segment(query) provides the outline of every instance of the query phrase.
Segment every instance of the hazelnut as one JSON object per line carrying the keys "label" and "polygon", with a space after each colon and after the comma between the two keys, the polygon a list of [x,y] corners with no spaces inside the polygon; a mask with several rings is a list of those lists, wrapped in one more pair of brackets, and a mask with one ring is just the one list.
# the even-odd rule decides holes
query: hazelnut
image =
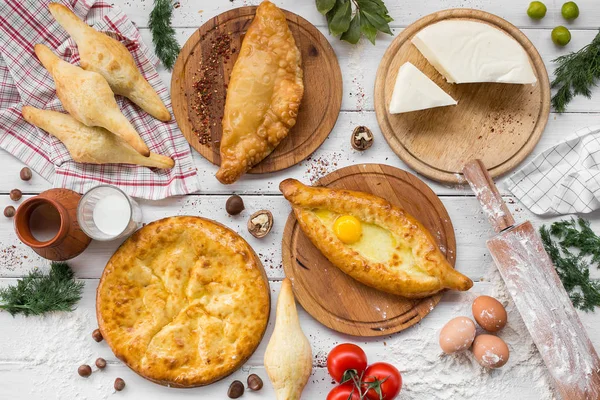
{"label": "hazelnut", "polygon": [[374,139],[374,137],[372,133],[367,127],[363,126],[359,126],[354,129],[351,138],[351,143],[353,148],[360,151],[364,151],[372,146]]}
{"label": "hazelnut", "polygon": [[238,380],[234,380],[231,384],[228,390],[227,394],[229,398],[235,399],[241,397],[244,393],[244,386],[242,382]]}
{"label": "hazelnut", "polygon": [[233,195],[227,199],[226,204],[226,210],[229,215],[237,215],[242,212],[245,208],[243,201],[241,197],[237,195]]}
{"label": "hazelnut", "polygon": [[117,391],[122,391],[125,387],[126,385],[123,379],[121,378],[116,378],[114,384],[114,389]]}
{"label": "hazelnut", "polygon": [[273,223],[273,217],[271,212],[267,210],[260,210],[250,216],[247,226],[249,231],[253,236],[257,238],[261,238],[267,235],[270,231],[272,227]]}
{"label": "hazelnut", "polygon": [[261,378],[257,375],[256,374],[252,374],[248,376],[247,381],[248,386],[251,390],[256,391],[261,390],[263,386],[263,382]]}
{"label": "hazelnut", "polygon": [[100,369],[104,369],[105,368],[107,364],[105,359],[101,358],[99,358],[95,361],[95,365]]}
{"label": "hazelnut", "polygon": [[7,206],[4,210],[4,216],[8,218],[12,218],[15,215],[16,211],[14,207],[12,206]]}
{"label": "hazelnut", "polygon": [[102,334],[99,329],[95,329],[92,333],[92,337],[96,342],[100,342],[104,339],[103,338]]}
{"label": "hazelnut", "polygon": [[10,196],[11,200],[15,201],[19,201],[22,197],[22,193],[21,190],[17,189],[14,189],[10,191]]}
{"label": "hazelnut", "polygon": [[27,167],[23,167],[20,172],[20,176],[21,180],[25,181],[29,181],[32,177],[32,173],[30,169]]}
{"label": "hazelnut", "polygon": [[90,366],[88,365],[81,365],[78,369],[78,374],[82,377],[88,377],[92,374],[92,370]]}

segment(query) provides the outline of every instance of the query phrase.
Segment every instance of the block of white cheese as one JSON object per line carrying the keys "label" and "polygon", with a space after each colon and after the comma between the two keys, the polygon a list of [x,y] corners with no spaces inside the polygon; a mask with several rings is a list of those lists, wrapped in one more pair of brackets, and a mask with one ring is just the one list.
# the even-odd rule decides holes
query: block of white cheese
{"label": "block of white cheese", "polygon": [[495,82],[501,83],[532,84],[537,81],[528,56],[524,49],[515,39],[499,29],[485,23],[467,20],[442,20],[426,27],[420,31],[413,37],[412,42],[428,61],[445,77],[448,82],[455,83]]}
{"label": "block of white cheese", "polygon": [[434,82],[424,74],[410,62],[406,62],[400,67],[394,88],[389,108],[390,114],[395,114],[457,104],[457,102]]}

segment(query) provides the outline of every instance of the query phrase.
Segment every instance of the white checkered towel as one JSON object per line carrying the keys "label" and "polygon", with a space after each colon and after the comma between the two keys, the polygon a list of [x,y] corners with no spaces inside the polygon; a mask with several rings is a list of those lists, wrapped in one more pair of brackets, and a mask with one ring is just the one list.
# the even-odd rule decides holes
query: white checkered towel
{"label": "white checkered towel", "polygon": [[508,178],[508,189],[526,206],[533,212],[540,215],[556,215],[576,213],[588,213],[600,208],[600,125],[580,130],[571,138],[545,151],[523,168]]}
{"label": "white checkered towel", "polygon": [[[55,92],[54,81],[34,55],[34,44],[41,43],[47,45],[60,57],[73,64],[79,64],[79,56],[75,42],[61,26],[54,20],[47,7],[50,0],[0,0],[0,147],[17,157],[57,187],[69,188],[81,193],[98,184],[110,184],[118,186],[131,196],[149,199],[160,199],[170,196],[198,191],[197,175],[188,144],[178,128],[174,118],[168,124],[155,119],[121,96],[116,96],[119,107],[153,152],[168,156],[175,160],[175,167],[169,171],[122,164],[97,165],[76,163],[72,160],[63,144],[57,139],[29,124],[22,118],[21,111],[23,105],[64,112]],[[168,91],[155,70],[157,60],[144,44],[136,27],[121,10],[102,1],[88,0],[52,0],[64,4],[97,30],[104,32],[122,42],[132,54],[143,75],[155,89],[171,112],[171,106]]]}

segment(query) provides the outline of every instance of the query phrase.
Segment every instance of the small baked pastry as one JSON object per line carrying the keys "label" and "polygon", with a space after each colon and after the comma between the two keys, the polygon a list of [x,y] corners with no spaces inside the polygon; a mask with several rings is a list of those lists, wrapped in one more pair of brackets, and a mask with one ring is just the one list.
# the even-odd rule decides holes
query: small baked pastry
{"label": "small baked pastry", "polygon": [[59,58],[47,47],[38,43],[35,47],[35,52],[38,58],[51,75],[55,83],[57,95],[66,111],[79,121],[88,126],[95,126],[102,127],[122,138],[141,154],[147,157],[150,153],[149,149],[134,128],[120,110],[115,100],[114,95],[105,79],[100,74],[90,71],[86,71]]}
{"label": "small baked pastry", "polygon": [[203,218],[181,216],[162,219],[145,226],[128,239],[110,259],[101,278],[97,291],[97,314],[99,329],[116,356],[141,376],[157,383],[174,387],[192,387],[210,384],[230,374],[243,365],[259,345],[268,323],[270,307],[269,287],[262,265],[250,246],[238,235],[224,226]]}
{"label": "small baked pastry", "polygon": [[437,247],[430,233],[415,219],[402,209],[379,197],[367,193],[306,186],[294,179],[287,179],[280,183],[280,190],[290,203],[301,230],[332,264],[361,283],[379,290],[409,298],[424,298],[447,288],[464,291],[470,289],[473,284],[469,278],[454,270]]}
{"label": "small baked pastry", "polygon": [[242,175],[269,155],[286,136],[295,123],[304,90],[300,51],[288,26],[285,14],[271,2],[264,0],[256,10],[256,15],[245,36],[229,81],[222,125],[223,129],[220,148],[221,164],[216,176],[219,181],[225,184],[232,184]]}
{"label": "small baked pastry", "polygon": [[140,154],[121,138],[103,128],[97,127],[88,127],[67,114],[46,110],[42,110],[28,106],[24,106],[22,112],[24,119],[28,122],[58,138],[66,147],[74,161],[83,163],[98,164],[116,163],[133,164],[149,167],[168,169],[173,168],[174,162],[171,158],[151,152],[148,158]]}
{"label": "small baked pastry", "polygon": [[140,73],[132,56],[125,46],[120,42],[103,33],[97,31],[85,23],[68,8],[61,4],[55,3],[49,3],[49,10],[59,24],[66,30],[76,43],[79,51],[81,65],[83,69],[99,73],[105,78],[114,93],[128,98],[149,114],[158,119],[164,121],[170,120],[171,116],[165,105],[152,87]]}

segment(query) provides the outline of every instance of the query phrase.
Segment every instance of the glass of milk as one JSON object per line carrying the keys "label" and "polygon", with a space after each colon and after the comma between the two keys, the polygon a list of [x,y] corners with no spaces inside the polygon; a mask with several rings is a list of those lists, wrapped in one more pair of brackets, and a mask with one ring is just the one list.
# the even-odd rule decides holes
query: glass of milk
{"label": "glass of milk", "polygon": [[100,185],[89,190],[80,200],[77,214],[79,225],[86,234],[93,239],[101,241],[108,241],[127,236],[131,234],[141,226],[142,219],[142,215],[140,207],[136,201],[131,198],[120,189],[114,186],[108,185]]}

